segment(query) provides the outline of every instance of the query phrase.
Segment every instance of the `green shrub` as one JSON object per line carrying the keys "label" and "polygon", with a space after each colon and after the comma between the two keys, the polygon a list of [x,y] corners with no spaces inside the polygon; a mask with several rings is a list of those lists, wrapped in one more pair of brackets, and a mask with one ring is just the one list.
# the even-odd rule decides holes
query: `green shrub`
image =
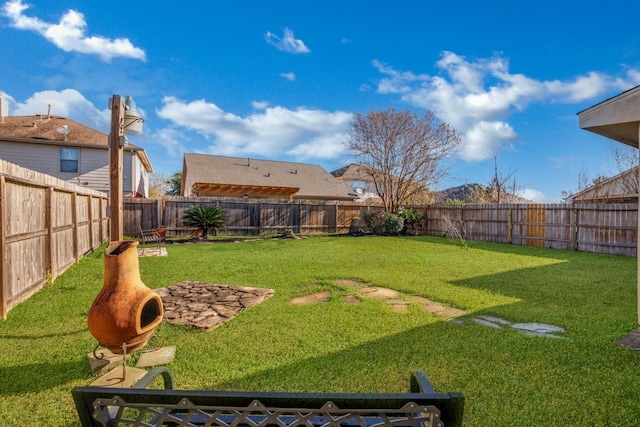
{"label": "green shrub", "polygon": [[363,218],[367,226],[372,233],[378,235],[398,235],[403,229],[404,223],[404,219],[398,215],[392,214],[388,212],[380,211],[366,211],[363,216]]}
{"label": "green shrub", "polygon": [[416,228],[419,222],[423,220],[425,216],[424,213],[418,211],[414,209],[408,208],[410,209],[404,209],[399,212],[399,216],[404,220],[404,226],[402,230],[402,234],[416,234]]}
{"label": "green shrub", "polygon": [[202,231],[202,237],[206,238],[209,230],[213,229],[216,235],[219,229],[223,229],[226,222],[226,218],[222,209],[218,207],[202,206],[193,206],[186,210],[182,218],[184,226],[191,227],[195,227]]}

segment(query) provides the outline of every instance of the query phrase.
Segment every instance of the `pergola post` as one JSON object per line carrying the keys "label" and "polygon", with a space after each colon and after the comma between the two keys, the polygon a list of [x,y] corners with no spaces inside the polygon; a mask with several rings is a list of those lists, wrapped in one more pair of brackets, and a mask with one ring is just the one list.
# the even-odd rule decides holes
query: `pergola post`
{"label": "pergola post", "polygon": [[115,94],[111,99],[111,123],[109,139],[110,167],[110,185],[109,189],[110,209],[110,238],[111,242],[123,240],[123,182],[122,177],[124,145],[120,143],[120,139],[124,137],[123,125],[125,105],[123,97]]}

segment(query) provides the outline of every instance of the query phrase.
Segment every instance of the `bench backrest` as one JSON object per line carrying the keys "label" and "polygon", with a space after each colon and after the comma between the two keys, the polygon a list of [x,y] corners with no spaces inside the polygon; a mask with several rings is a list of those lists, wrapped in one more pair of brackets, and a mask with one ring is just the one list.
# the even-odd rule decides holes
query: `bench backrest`
{"label": "bench backrest", "polygon": [[462,426],[464,398],[461,394],[451,393],[358,394],[260,393],[171,390],[122,389],[94,387],[77,387],[72,392],[83,426],[113,425],[144,426],[171,423],[178,425],[245,425],[249,426],[268,425],[278,426],[309,425],[317,426],[328,425],[359,426],[370,425],[407,426]]}

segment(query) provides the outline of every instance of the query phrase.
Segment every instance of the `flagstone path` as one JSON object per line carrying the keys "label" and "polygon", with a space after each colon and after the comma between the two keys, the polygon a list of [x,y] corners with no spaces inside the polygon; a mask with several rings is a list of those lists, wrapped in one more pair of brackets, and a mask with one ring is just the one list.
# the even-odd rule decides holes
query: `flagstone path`
{"label": "flagstone path", "polygon": [[[356,289],[357,295],[348,295],[343,297],[343,301],[349,303],[358,303],[363,298],[372,298],[384,301],[395,311],[400,312],[406,311],[411,303],[418,303],[422,309],[432,315],[445,318],[451,323],[462,325],[472,322],[480,325],[498,329],[508,328],[513,329],[524,335],[553,338],[567,338],[561,335],[566,332],[563,328],[554,325],[539,323],[514,323],[508,320],[495,317],[482,315],[469,318],[465,318],[469,313],[463,310],[445,305],[420,296],[407,295],[392,289],[374,286],[354,280],[338,280],[334,283]],[[328,302],[332,294],[328,291],[324,291],[293,298],[290,303],[300,305]]]}
{"label": "flagstone path", "polygon": [[[407,295],[392,289],[383,287],[371,286],[365,283],[353,280],[338,280],[334,283],[344,286],[356,289],[357,294],[344,296],[343,301],[347,303],[357,303],[361,302],[362,298],[372,298],[384,301],[395,311],[400,312],[406,311],[411,303],[417,303],[426,311],[436,316],[448,318],[454,318],[467,315],[466,311],[444,305],[423,297]],[[320,303],[328,301],[332,295],[329,291],[323,291],[312,294],[294,298],[289,303],[301,305]]]}

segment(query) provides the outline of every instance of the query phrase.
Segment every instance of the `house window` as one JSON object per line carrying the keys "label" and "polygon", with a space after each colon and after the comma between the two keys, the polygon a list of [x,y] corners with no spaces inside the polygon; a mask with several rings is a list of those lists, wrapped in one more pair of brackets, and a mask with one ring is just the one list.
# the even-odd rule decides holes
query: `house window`
{"label": "house window", "polygon": [[78,173],[78,148],[60,148],[60,172],[71,172]]}

